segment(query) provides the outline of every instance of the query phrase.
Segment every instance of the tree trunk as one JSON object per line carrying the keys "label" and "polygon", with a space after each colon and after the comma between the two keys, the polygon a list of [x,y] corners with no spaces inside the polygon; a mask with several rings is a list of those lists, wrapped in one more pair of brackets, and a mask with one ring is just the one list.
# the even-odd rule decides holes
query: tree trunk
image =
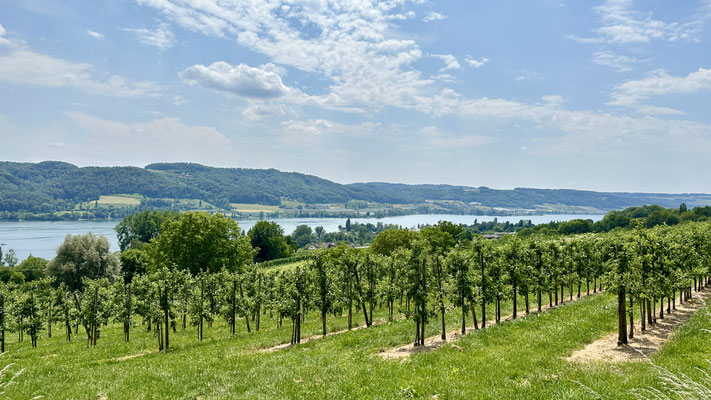
{"label": "tree trunk", "polygon": [[461,311],[462,309],[462,313],[461,334],[464,335],[466,334],[466,308],[462,303]]}
{"label": "tree trunk", "polygon": [[5,351],[5,297],[0,295],[0,353],[4,353]]}
{"label": "tree trunk", "polygon": [[231,335],[234,335],[236,332],[236,319],[237,315],[236,308],[237,283],[238,281],[234,280],[233,281],[231,297],[232,302],[231,307],[230,331]]}
{"label": "tree trunk", "polygon": [[626,306],[626,295],[624,286],[618,289],[618,340],[617,342],[618,346],[628,343],[627,334]]}
{"label": "tree trunk", "polygon": [[485,295],[486,291],[485,278],[485,266],[484,262],[483,251],[480,251],[480,263],[481,273],[482,307],[482,329],[486,328],[486,300],[487,300]]}
{"label": "tree trunk", "polygon": [[203,339],[203,319],[204,311],[203,307],[204,303],[204,280],[201,276],[200,295],[199,317],[198,336],[200,341],[204,340]]}
{"label": "tree trunk", "polygon": [[[244,315],[246,324],[246,328],[248,333],[251,333],[251,329],[249,321],[249,317],[248,313]],[[242,282],[239,283],[240,298],[243,300],[244,300],[244,296]]]}
{"label": "tree trunk", "polygon": [[517,318],[517,296],[518,298],[517,287],[515,283],[513,285],[513,315],[512,317],[515,321]]}
{"label": "tree trunk", "polygon": [[473,302],[474,301],[470,301],[470,305],[472,313],[473,323],[474,321],[474,326],[475,330],[479,329],[478,324],[476,313],[476,308]]}
{"label": "tree trunk", "polygon": [[542,293],[540,289],[539,289],[537,293],[537,309],[538,313],[541,313],[542,311]]}
{"label": "tree trunk", "polygon": [[643,332],[646,331],[646,303],[644,299],[640,299],[640,313],[641,329]]}
{"label": "tree trunk", "polygon": [[169,319],[170,321],[169,314],[169,305],[168,298],[167,287],[164,287],[164,303],[165,325],[165,351],[169,351]]}
{"label": "tree trunk", "polygon": [[629,333],[629,337],[631,340],[634,336],[634,325],[633,314],[634,310],[633,303],[633,298],[631,294],[630,296],[630,312],[629,316],[630,326]]}

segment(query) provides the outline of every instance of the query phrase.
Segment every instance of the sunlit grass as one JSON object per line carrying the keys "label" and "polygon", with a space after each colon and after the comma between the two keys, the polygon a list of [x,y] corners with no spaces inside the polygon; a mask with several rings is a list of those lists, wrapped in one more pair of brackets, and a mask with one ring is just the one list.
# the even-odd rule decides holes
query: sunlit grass
{"label": "sunlit grass", "polygon": [[[142,326],[133,327],[130,344],[122,341],[122,327],[113,324],[102,331],[97,347],[87,348],[82,331],[68,344],[59,325],[54,328],[54,338],[41,337],[35,350],[27,341],[18,345],[15,335],[9,337],[8,352],[0,358],[5,365],[12,363],[14,372],[25,369],[7,389],[6,398],[29,399],[39,395],[54,399],[91,399],[102,393],[110,399],[158,398],[302,398],[306,399],[403,398],[431,398],[448,399],[471,398],[564,399],[605,398],[633,398],[632,389],[661,386],[656,369],[649,363],[622,363],[618,365],[583,365],[567,363],[564,358],[586,344],[615,330],[615,298],[605,294],[582,299],[547,312],[481,330],[435,351],[414,355],[407,361],[381,359],[377,352],[413,341],[413,322],[404,320],[328,337],[283,350],[265,353],[257,350],[288,342],[291,330],[290,321],[285,320],[279,329],[276,319],[263,314],[260,332],[246,333],[245,320],[240,320],[237,334],[230,338],[227,327],[221,320],[205,330],[205,341],[197,342],[194,328],[171,335],[171,352],[157,354],[157,339]],[[653,361],[667,370],[699,378],[698,366],[707,366],[706,360],[711,358],[710,334],[702,330],[710,326],[708,314],[701,312],[692,318]],[[311,311],[302,327],[303,337],[320,334],[319,312]],[[329,332],[347,328],[347,318],[328,316]],[[455,330],[460,324],[459,309],[447,314],[447,330]],[[439,319],[433,318],[427,327],[427,336],[440,334]],[[354,325],[363,324],[363,314],[354,308]],[[142,353],[147,354],[121,361],[117,358]],[[375,319],[385,318],[385,310],[377,310]],[[509,314],[511,305],[507,303],[501,313]],[[493,316],[493,306],[486,312]]]}

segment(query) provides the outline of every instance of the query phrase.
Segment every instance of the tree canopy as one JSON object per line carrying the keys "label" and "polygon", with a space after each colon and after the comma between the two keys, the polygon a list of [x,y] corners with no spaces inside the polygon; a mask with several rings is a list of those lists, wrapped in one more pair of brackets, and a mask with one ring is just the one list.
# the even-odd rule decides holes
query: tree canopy
{"label": "tree canopy", "polygon": [[176,219],[167,220],[162,226],[162,233],[149,244],[147,249],[153,268],[165,267],[189,271],[195,275],[201,272],[218,272],[224,269],[234,272],[242,270],[244,266],[252,261],[254,253],[248,236],[243,236],[239,224],[235,221],[220,214],[211,215],[203,212],[186,212]]}
{"label": "tree canopy", "polygon": [[249,230],[248,234],[251,244],[257,251],[255,257],[255,262],[260,262],[287,257],[291,253],[291,249],[285,239],[283,229],[277,223],[268,221],[259,221]]}
{"label": "tree canopy", "polygon": [[63,243],[58,247],[56,256],[47,266],[47,275],[56,278],[57,282],[65,283],[69,289],[76,290],[82,288],[82,278],[96,279],[103,278],[116,279],[120,272],[120,262],[117,254],[110,251],[110,244],[105,236],[96,236],[92,232],[82,235],[67,235]]}

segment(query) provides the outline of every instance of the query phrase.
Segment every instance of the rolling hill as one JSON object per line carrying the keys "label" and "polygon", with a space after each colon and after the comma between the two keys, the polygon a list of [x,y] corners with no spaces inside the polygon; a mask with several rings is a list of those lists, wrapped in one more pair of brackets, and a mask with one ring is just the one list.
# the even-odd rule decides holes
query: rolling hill
{"label": "rolling hill", "polygon": [[415,205],[435,201],[449,201],[492,208],[539,209],[547,205],[579,207],[604,211],[648,204],[656,204],[666,207],[675,207],[684,202],[691,207],[711,204],[711,194],[613,193],[576,190],[519,188],[509,190],[447,185],[412,185],[374,182],[370,183],[340,184],[311,175],[267,169],[218,168],[188,163],[168,163],[150,164],[144,168],[130,167],[80,167],[64,162],[46,161],[38,163],[0,162],[0,212],[46,213],[74,209],[79,204],[99,199],[101,195],[136,194],[148,199],[194,199],[206,202],[223,209],[229,209],[231,203],[255,204],[278,206],[286,199],[307,205],[320,204],[346,203],[352,200],[395,205],[406,204]]}

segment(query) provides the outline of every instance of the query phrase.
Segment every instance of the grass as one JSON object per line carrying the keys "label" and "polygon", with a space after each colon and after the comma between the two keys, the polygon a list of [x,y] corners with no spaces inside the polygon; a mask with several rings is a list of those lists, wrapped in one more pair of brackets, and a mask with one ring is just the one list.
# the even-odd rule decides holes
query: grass
{"label": "grass", "polygon": [[[81,207],[86,210],[90,210],[97,206],[101,208],[106,208],[110,206],[115,207],[131,207],[140,205],[140,197],[133,195],[115,195],[111,196],[101,195],[98,200],[81,203]],[[80,206],[78,204],[75,208],[75,210],[79,210]]]}
{"label": "grass", "polygon": [[[615,298],[603,294],[582,299],[546,312],[478,331],[450,345],[428,353],[413,355],[408,362],[384,360],[377,356],[378,351],[411,342],[414,328],[412,321],[401,321],[332,336],[280,351],[264,353],[254,351],[288,341],[291,327],[287,320],[280,329],[275,320],[263,315],[261,332],[248,334],[241,320],[236,336],[229,337],[227,327],[221,321],[205,331],[205,341],[198,343],[193,328],[171,335],[171,351],[164,354],[152,353],[122,361],[116,358],[157,350],[156,338],[139,325],[132,330],[131,343],[123,343],[121,326],[111,325],[103,330],[96,348],[87,348],[81,332],[71,343],[65,342],[60,326],[56,326],[53,339],[41,338],[36,349],[30,348],[29,339],[19,345],[11,335],[7,353],[0,358],[0,367],[13,362],[12,371],[26,370],[5,388],[7,398],[29,399],[39,395],[54,399],[94,398],[101,393],[111,399],[150,398],[191,399],[273,398],[338,399],[366,398],[375,399],[417,398],[460,399],[540,399],[633,398],[632,389],[648,387],[661,388],[657,370],[649,363],[623,363],[616,365],[579,365],[563,360],[575,350],[615,330]],[[708,368],[707,359],[711,358],[711,334],[703,330],[711,326],[711,315],[707,307],[691,319],[653,360],[668,370],[700,377],[697,366]],[[310,312],[302,328],[303,337],[319,334],[320,327],[317,312]],[[332,331],[346,328],[346,318],[329,316],[328,327]],[[447,315],[448,330],[459,326],[459,311]],[[427,327],[427,336],[439,334],[438,319],[433,319]],[[362,314],[355,312],[356,325],[363,323]],[[510,313],[510,304],[506,304],[502,314]],[[383,311],[378,311],[376,318],[384,316]]]}
{"label": "grass", "polygon": [[300,202],[283,198],[281,200],[281,206],[286,208],[293,209],[298,208],[299,206],[303,206],[306,204]]}
{"label": "grass", "polygon": [[240,212],[250,212],[254,213],[265,212],[265,213],[272,212],[276,212],[280,210],[280,207],[267,205],[255,204],[231,203],[230,205],[233,211]]}
{"label": "grass", "polygon": [[101,195],[98,201],[98,205],[103,205],[126,206],[135,206],[140,205],[140,200],[132,197],[114,196],[107,196]]}
{"label": "grass", "polygon": [[264,271],[274,272],[275,271],[290,271],[296,269],[296,267],[302,267],[302,268],[306,266],[308,262],[308,260],[300,260],[302,261],[298,261],[291,263],[265,268],[264,267]]}

